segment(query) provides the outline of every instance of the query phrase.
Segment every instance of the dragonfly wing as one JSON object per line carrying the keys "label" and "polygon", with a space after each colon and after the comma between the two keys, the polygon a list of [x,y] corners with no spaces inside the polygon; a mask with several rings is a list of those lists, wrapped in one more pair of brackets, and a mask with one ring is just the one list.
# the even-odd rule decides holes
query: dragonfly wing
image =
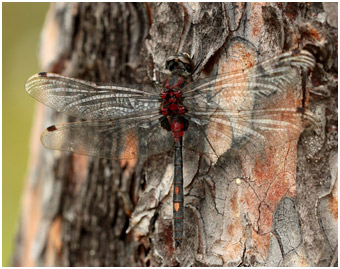
{"label": "dragonfly wing", "polygon": [[301,77],[300,68],[314,68],[315,60],[312,54],[307,51],[294,50],[282,54],[252,67],[241,71],[227,73],[204,79],[194,82],[183,88],[184,106],[190,110],[214,109],[221,110],[236,110],[265,107],[266,105],[282,100],[282,95],[292,90],[297,93],[296,89]]}
{"label": "dragonfly wing", "polygon": [[312,112],[303,109],[285,108],[279,108],[277,109],[267,109],[244,111],[226,111],[212,114],[209,112],[193,112],[190,115],[190,122],[184,142],[185,147],[213,156],[216,159],[230,149],[238,149],[246,144],[250,145],[249,150],[252,153],[263,151],[267,147],[271,147],[286,144],[291,141],[298,139],[306,124],[318,125],[318,122]]}
{"label": "dragonfly wing", "polygon": [[161,128],[158,119],[161,115],[142,116],[132,119],[104,120],[97,120],[69,123],[61,125],[52,126],[48,128],[42,133],[41,138],[43,145],[48,148],[53,149],[72,152],[80,154],[109,159],[115,159],[119,160],[126,159],[135,159],[142,155],[148,156],[171,150],[173,143],[173,139],[171,133]]}
{"label": "dragonfly wing", "polygon": [[92,120],[95,119],[110,119],[119,117],[125,115],[137,113],[142,113],[146,111],[159,111],[159,96],[156,94],[145,90],[140,86],[127,86],[127,87],[116,85],[106,86],[102,86],[95,83],[67,77],[56,74],[44,72],[34,75],[28,79],[25,85],[26,91],[37,100],[56,110],[75,117]]}

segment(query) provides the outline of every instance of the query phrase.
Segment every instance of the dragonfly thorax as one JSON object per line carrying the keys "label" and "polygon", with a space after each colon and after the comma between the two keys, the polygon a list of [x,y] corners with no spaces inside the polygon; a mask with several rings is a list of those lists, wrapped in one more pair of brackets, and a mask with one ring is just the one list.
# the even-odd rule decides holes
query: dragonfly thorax
{"label": "dragonfly thorax", "polygon": [[188,122],[183,116],[187,111],[182,102],[183,100],[181,89],[186,85],[185,81],[188,81],[188,77],[183,77],[175,75],[171,75],[163,84],[163,91],[161,94],[161,99],[162,99],[160,112],[163,116],[160,120],[161,126],[167,130],[172,132],[175,140],[177,141],[179,138],[183,136],[183,132],[188,128]]}
{"label": "dragonfly thorax", "polygon": [[182,92],[181,91],[183,87],[192,81],[191,75],[187,76],[181,76],[172,74],[164,81],[163,86],[162,92],[160,96],[162,100],[160,113],[165,116],[179,115],[183,115],[186,111],[186,110],[182,102],[183,102]]}

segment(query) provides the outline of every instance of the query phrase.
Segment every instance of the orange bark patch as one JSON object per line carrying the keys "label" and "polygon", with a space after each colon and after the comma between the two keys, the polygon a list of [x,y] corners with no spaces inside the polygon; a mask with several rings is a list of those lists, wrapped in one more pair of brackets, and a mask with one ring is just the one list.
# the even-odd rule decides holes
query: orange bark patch
{"label": "orange bark patch", "polygon": [[269,248],[270,244],[270,235],[269,233],[265,234],[258,234],[256,231],[252,230],[251,237],[252,241],[252,245],[257,247],[254,249],[248,249],[250,250],[246,252],[249,253],[249,257],[251,255],[255,255],[257,259],[258,262],[264,262],[268,255]]}
{"label": "orange bark patch", "polygon": [[273,173],[274,171],[270,169],[268,169],[268,163],[271,163],[272,159],[270,155],[263,159],[260,157],[256,158],[255,166],[253,170],[254,174],[254,177],[257,179],[256,182],[259,186],[264,187],[268,185],[269,181],[268,179],[273,177]]}
{"label": "orange bark patch", "polygon": [[249,212],[252,219],[256,219],[258,218],[259,210],[258,212],[259,201],[260,203],[259,198],[255,193],[254,189],[253,188],[249,186],[247,190],[245,190],[243,195],[242,196],[242,201],[246,202],[245,203],[245,209]]}
{"label": "orange bark patch", "polygon": [[230,258],[228,259],[234,260],[239,257],[239,256],[241,252],[242,250],[243,252],[243,245],[240,243],[236,243],[238,244],[233,245],[228,248],[228,251],[230,251],[230,255],[229,253]]}
{"label": "orange bark patch", "polygon": [[231,206],[234,213],[236,213],[238,210],[238,200],[236,196],[236,194],[234,194],[231,200]]}
{"label": "orange bark patch", "polygon": [[233,43],[228,58],[230,58],[223,69],[223,66],[220,67],[222,68],[218,71],[223,74],[223,70],[224,72],[226,71],[230,72],[242,70],[246,68],[248,68],[254,65],[255,63],[255,55],[249,51],[249,50],[244,44],[240,43]]}
{"label": "orange bark patch", "polygon": [[74,171],[72,177],[70,177],[71,182],[73,185],[73,194],[75,194],[79,193],[82,185],[87,176],[87,174],[88,156],[77,154],[73,154],[72,157],[73,158],[72,165],[72,170]]}
{"label": "orange bark patch", "polygon": [[288,194],[292,194],[288,192],[292,187],[296,185],[295,178],[292,174],[286,172],[277,176],[275,180],[271,185],[267,193],[266,199],[266,203],[271,206],[270,207],[272,211],[273,210],[274,211],[278,203],[282,198],[282,197],[287,195]]}
{"label": "orange bark patch", "polygon": [[[221,108],[232,111],[249,110],[252,106],[252,102],[250,102],[249,93],[246,91],[239,90],[248,82],[248,75],[237,72],[233,75],[232,72],[242,70],[253,65],[254,61],[254,56],[245,45],[238,43],[233,43],[227,55],[223,55],[220,60],[219,70],[218,73],[223,74],[230,71],[228,78],[221,78],[215,81],[216,103],[218,103]],[[207,136],[217,155],[221,155],[231,147],[231,137],[233,137],[233,131],[229,118],[224,115],[219,115],[214,122],[210,123],[207,129]]]}
{"label": "orange bark patch", "polygon": [[[49,238],[46,250],[46,254],[47,264],[55,264],[61,255],[62,244],[61,237],[61,229],[62,221],[60,216],[55,219],[50,228],[49,233]],[[55,256],[57,255],[58,257]]]}
{"label": "orange bark patch", "polygon": [[260,210],[260,218],[258,222],[258,230],[259,234],[268,233],[272,230],[272,227],[273,213],[270,209],[266,204],[262,203],[259,210]]}
{"label": "orange bark patch", "polygon": [[331,196],[329,200],[329,207],[332,213],[334,218],[337,219],[338,219],[338,198],[333,196]]}
{"label": "orange bark patch", "polygon": [[262,10],[262,6],[266,4],[264,3],[253,3],[251,6],[252,11],[251,14],[252,35],[252,36],[258,38],[260,37],[261,29],[263,27]]}
{"label": "orange bark patch", "polygon": [[226,227],[227,233],[230,237],[234,237],[235,236],[234,227],[235,229],[234,224],[231,224]]}
{"label": "orange bark patch", "polygon": [[296,266],[303,267],[311,266],[311,265],[307,260],[304,254],[305,253],[301,253],[300,258],[298,261],[299,263],[296,264]]}

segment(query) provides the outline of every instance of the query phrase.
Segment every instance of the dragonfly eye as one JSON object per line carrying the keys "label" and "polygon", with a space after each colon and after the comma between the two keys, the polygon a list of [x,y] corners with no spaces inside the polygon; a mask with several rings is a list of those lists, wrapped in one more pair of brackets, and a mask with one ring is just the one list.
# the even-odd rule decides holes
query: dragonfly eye
{"label": "dragonfly eye", "polygon": [[185,72],[190,74],[192,73],[194,69],[194,65],[192,60],[189,54],[187,53],[180,53],[177,55],[171,56],[167,58],[166,63],[166,69],[167,69],[172,72],[175,71],[181,72]]}
{"label": "dragonfly eye", "polygon": [[178,62],[173,61],[175,60],[169,60],[171,61],[167,61],[166,66],[166,67],[169,71],[173,71],[175,68],[176,67],[178,66]]}
{"label": "dragonfly eye", "polygon": [[188,73],[192,73],[193,69],[193,66],[190,64],[185,64],[185,68]]}

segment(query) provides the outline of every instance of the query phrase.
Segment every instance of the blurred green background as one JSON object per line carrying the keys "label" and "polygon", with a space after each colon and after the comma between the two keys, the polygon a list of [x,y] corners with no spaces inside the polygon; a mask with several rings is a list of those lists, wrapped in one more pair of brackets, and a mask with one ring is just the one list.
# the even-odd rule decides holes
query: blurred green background
{"label": "blurred green background", "polygon": [[14,245],[20,207],[21,198],[28,161],[30,134],[35,102],[24,90],[24,84],[28,77],[40,71],[38,63],[38,58],[37,53],[40,34],[49,5],[49,3],[2,3],[2,97],[2,140],[3,151],[2,154],[2,166],[3,170],[2,179],[2,266],[10,266]]}

